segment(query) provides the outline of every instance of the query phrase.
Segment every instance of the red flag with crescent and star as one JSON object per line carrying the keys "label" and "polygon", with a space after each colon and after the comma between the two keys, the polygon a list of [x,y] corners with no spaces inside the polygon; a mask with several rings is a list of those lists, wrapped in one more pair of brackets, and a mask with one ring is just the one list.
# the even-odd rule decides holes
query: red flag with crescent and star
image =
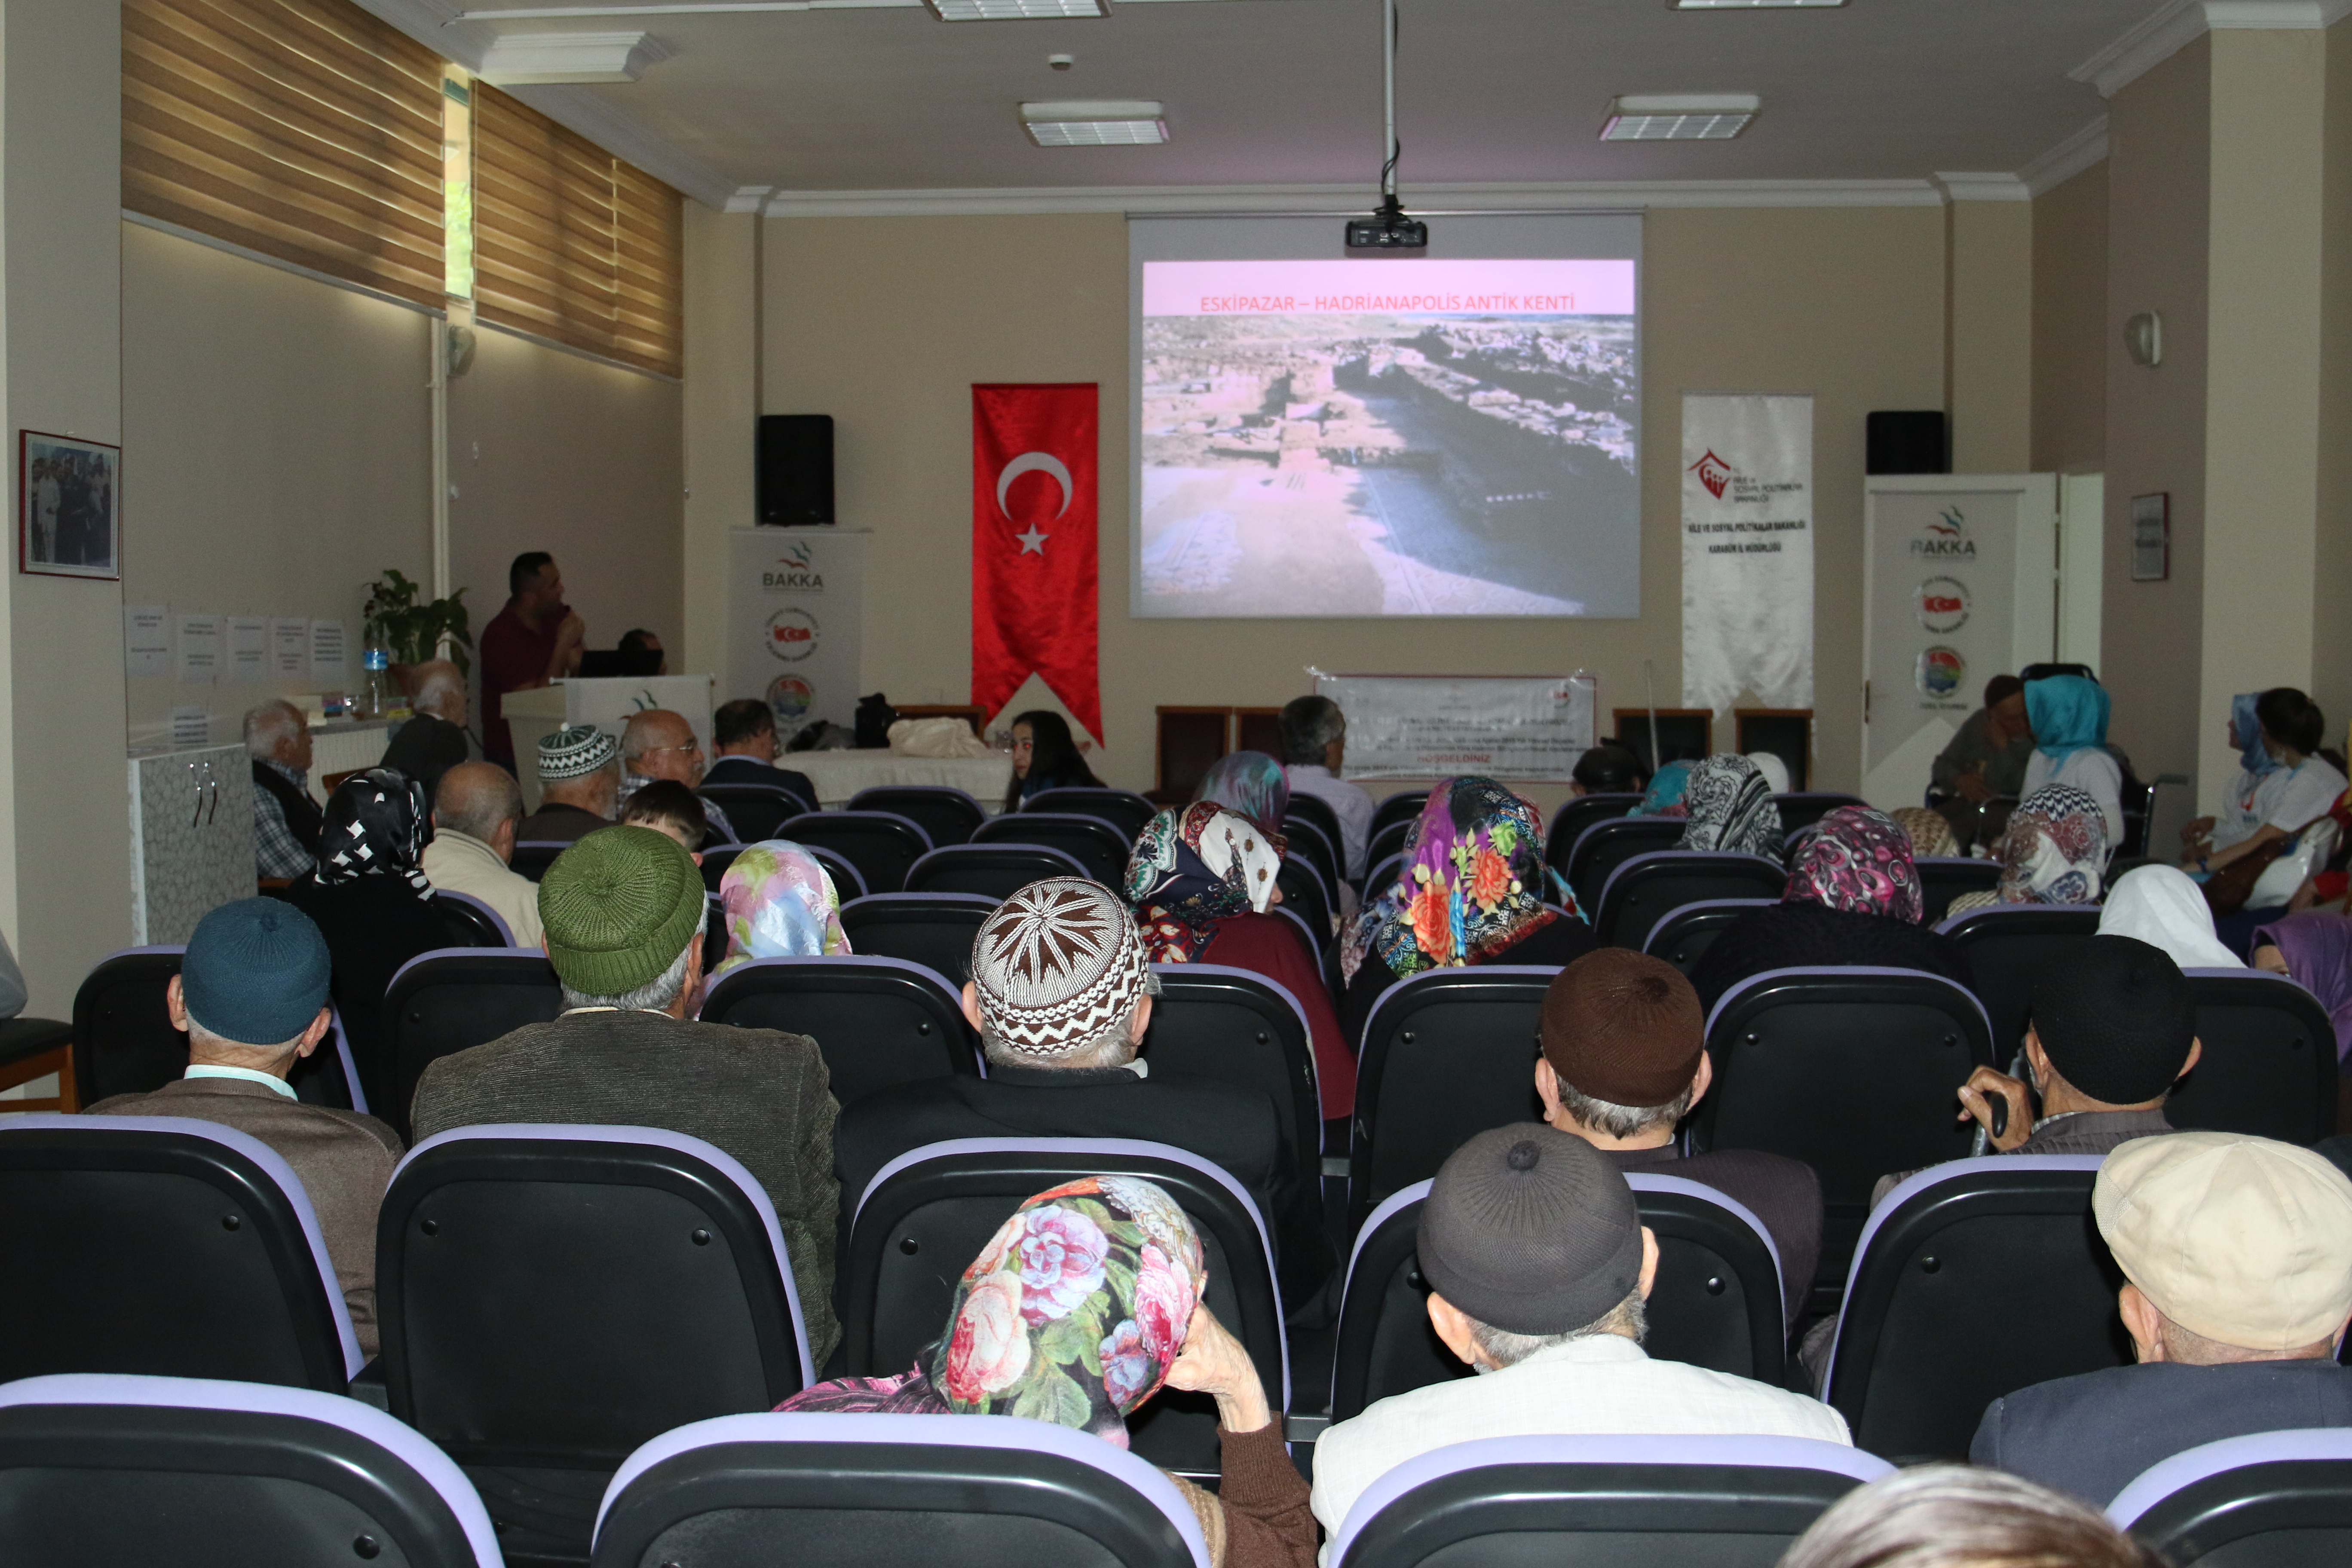
{"label": "red flag with crescent and star", "polygon": [[1097,384],[973,384],[972,701],[992,716],[1009,702],[1034,670],[1097,742],[1103,739],[1098,678],[1097,459]]}

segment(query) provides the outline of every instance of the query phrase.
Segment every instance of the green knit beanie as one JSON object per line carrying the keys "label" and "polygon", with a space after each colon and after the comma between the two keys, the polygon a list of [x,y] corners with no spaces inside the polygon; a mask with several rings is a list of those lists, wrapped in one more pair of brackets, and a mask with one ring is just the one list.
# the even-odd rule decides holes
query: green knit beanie
{"label": "green knit beanie", "polygon": [[700,871],[681,846],[663,833],[641,826],[615,826],[596,830],[581,839],[551,864],[538,889],[537,900],[551,961],[562,983],[574,992],[592,996],[620,996],[658,978],[703,929],[706,903]]}

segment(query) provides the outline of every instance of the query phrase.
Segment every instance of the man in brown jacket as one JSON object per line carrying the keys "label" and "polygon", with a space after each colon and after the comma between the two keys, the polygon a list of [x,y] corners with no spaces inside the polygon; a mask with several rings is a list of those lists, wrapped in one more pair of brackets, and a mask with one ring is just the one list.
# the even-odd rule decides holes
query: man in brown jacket
{"label": "man in brown jacket", "polygon": [[282,900],[257,898],[225,904],[207,914],[194,932],[166,996],[173,1025],[189,1036],[190,1065],[184,1078],[150,1093],[113,1096],[86,1109],[94,1115],[184,1117],[216,1122],[249,1134],[278,1152],[299,1176],[316,1216],[362,1353],[373,1357],[377,1348],[373,1275],[376,1224],[381,1201],[403,1151],[394,1130],[368,1115],[300,1102],[287,1079],[295,1063],[316,1050],[330,1026],[328,949],[315,923]]}

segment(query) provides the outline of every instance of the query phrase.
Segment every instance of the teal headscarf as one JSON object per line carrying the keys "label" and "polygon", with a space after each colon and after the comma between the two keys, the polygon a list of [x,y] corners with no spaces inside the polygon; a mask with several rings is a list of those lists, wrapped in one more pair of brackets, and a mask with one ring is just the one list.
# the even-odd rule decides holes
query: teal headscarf
{"label": "teal headscarf", "polygon": [[1244,816],[1269,835],[1281,832],[1290,793],[1286,774],[1281,765],[1266,753],[1242,750],[1218,759],[1203,776],[1196,793],[1195,803],[1208,802]]}
{"label": "teal headscarf", "polygon": [[1668,763],[1658,770],[1640,803],[1628,815],[1633,816],[1682,816],[1687,815],[1684,796],[1694,764],[1688,759]]}
{"label": "teal headscarf", "polygon": [[2029,721],[2039,750],[2058,764],[2076,751],[2105,746],[2111,700],[2103,688],[2087,678],[2070,674],[2049,677],[2026,683],[2025,693]]}
{"label": "teal headscarf", "polygon": [[2242,764],[2250,777],[2260,778],[2285,765],[2281,760],[2271,755],[2263,746],[2263,731],[2256,706],[2262,693],[2237,694],[2232,700],[2231,719],[2233,732],[2241,748]]}

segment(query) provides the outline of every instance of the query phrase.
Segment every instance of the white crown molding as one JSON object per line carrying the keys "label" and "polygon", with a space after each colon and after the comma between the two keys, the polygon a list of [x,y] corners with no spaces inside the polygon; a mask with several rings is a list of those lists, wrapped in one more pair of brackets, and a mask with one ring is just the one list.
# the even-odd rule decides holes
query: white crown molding
{"label": "white crown molding", "polygon": [[728,196],[721,210],[729,215],[757,215],[761,212],[762,205],[773,187],[762,185],[742,185]]}
{"label": "white crown molding", "polygon": [[[1134,215],[1348,216],[1369,212],[1376,195],[1368,184],[1297,185],[992,188],[846,191],[779,190],[768,195],[759,209],[767,216],[968,216],[1113,213]],[[1491,184],[1417,184],[1405,191],[1407,209],[1418,216],[1650,208],[1933,206],[1943,199],[1927,180],[1726,181]]]}
{"label": "white crown molding", "polygon": [[2108,157],[2108,117],[2102,115],[2020,169],[2017,175],[2033,197],[2039,196]]}
{"label": "white crown molding", "polygon": [[485,52],[478,76],[499,87],[571,83],[625,83],[637,81],[647,67],[668,58],[673,52],[667,45],[642,31],[630,32],[531,33],[499,37]]}
{"label": "white crown molding", "polygon": [[1938,172],[1932,176],[1932,183],[1949,204],[1966,201],[2021,202],[2030,200],[2032,194],[2020,175],[2006,173]]}
{"label": "white crown molding", "polygon": [[2352,0],[2173,0],[2068,73],[2069,79],[2094,85],[2103,97],[2109,97],[2210,30],[2324,30],[2352,13]]}

